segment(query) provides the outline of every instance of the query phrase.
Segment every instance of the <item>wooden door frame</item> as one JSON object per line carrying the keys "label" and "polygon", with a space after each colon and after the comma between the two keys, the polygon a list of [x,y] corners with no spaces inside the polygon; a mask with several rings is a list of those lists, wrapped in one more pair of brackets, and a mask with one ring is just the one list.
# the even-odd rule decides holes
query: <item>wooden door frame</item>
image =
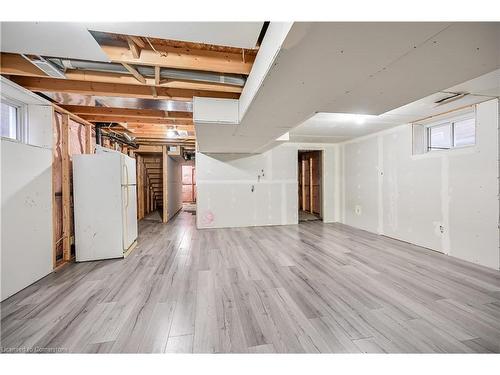
{"label": "wooden door frame", "polygon": [[[300,168],[304,168],[304,164],[299,158],[301,153],[312,152],[318,152],[319,154],[320,171],[319,198],[319,218],[323,221],[324,209],[324,201],[323,197],[324,193],[324,149],[313,148],[311,149],[298,149],[296,162],[297,168],[297,199],[299,196],[299,189],[301,185],[304,186],[304,173],[302,173],[302,184],[299,184],[299,176],[300,172],[298,168],[299,168],[299,160],[300,162]],[[311,173],[312,169],[311,162],[309,168],[310,188],[310,209],[312,212],[312,186],[311,182],[312,178],[312,174]],[[304,191],[302,191],[302,195],[303,207],[305,206],[305,198]],[[298,205],[298,211],[300,211],[300,205]],[[315,214],[314,212],[311,213]]]}

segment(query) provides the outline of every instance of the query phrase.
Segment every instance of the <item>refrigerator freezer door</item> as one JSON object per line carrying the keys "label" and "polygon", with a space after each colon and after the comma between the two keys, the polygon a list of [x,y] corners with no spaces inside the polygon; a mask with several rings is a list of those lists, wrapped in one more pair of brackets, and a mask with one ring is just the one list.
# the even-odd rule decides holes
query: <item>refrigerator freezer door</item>
{"label": "refrigerator freezer door", "polygon": [[136,183],[136,159],[130,157],[125,155],[121,154],[122,164],[122,185],[135,185]]}
{"label": "refrigerator freezer door", "polygon": [[137,215],[137,194],[135,185],[122,185],[123,207],[123,251],[127,250],[137,238],[138,234]]}
{"label": "refrigerator freezer door", "polygon": [[108,153],[80,155],[73,155],[73,177],[76,261],[84,261],[123,257],[122,199],[120,161],[119,155]]}

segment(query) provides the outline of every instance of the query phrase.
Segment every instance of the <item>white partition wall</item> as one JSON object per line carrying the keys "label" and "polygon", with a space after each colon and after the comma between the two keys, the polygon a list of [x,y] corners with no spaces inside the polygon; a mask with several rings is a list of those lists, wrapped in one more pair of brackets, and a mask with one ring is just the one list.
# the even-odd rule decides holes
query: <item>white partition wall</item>
{"label": "white partition wall", "polygon": [[48,101],[0,76],[2,99],[15,103],[18,109],[17,140],[1,138],[1,247],[0,251],[1,273],[1,296],[2,300],[16,293],[51,272],[53,268],[53,259],[52,172],[52,107]]}
{"label": "white partition wall", "polygon": [[52,218],[52,150],[8,140],[1,138],[1,299],[3,300],[21,290],[52,271],[52,245],[53,241]]}
{"label": "white partition wall", "polygon": [[334,175],[335,153],[336,145],[286,143],[261,154],[250,155],[246,154],[210,154],[196,153],[197,181],[197,224],[199,228],[232,227],[298,224],[298,150],[323,150],[323,221],[334,222],[337,208],[334,203],[336,188]]}

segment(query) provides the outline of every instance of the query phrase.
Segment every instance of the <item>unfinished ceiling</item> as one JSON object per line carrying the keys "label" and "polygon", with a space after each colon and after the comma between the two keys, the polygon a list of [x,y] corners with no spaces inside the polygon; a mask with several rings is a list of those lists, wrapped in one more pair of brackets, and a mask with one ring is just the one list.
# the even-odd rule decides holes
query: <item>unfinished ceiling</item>
{"label": "unfinished ceiling", "polygon": [[94,30],[119,34],[126,34],[138,36],[145,36],[155,38],[175,40],[232,47],[250,49],[255,48],[260,32],[262,28],[263,22],[149,22],[147,23],[129,22],[111,23],[85,23],[86,27],[90,30]]}
{"label": "unfinished ceiling", "polygon": [[270,69],[240,124],[232,127],[204,123],[202,131],[197,129],[199,150],[203,152],[228,152],[251,153],[260,152],[276,144],[275,139],[294,128],[318,112],[362,114],[379,115],[458,84],[490,72],[500,67],[500,23],[294,23],[274,59]]}
{"label": "unfinished ceiling", "polygon": [[[348,115],[339,113],[317,113],[290,132],[290,140],[296,142],[314,142],[335,143],[366,135],[399,125],[432,116],[465,106],[478,103],[500,95],[500,69],[458,85],[449,88],[438,93],[433,94],[409,104],[377,116]],[[455,100],[442,104],[436,102],[444,98],[452,97],[453,93],[462,93],[467,94]]]}
{"label": "unfinished ceiling", "polygon": [[[256,47],[263,23],[242,23],[238,31],[235,23],[202,23],[198,29],[189,23],[139,23],[93,24],[95,28],[89,32],[90,25],[67,23],[2,23],[2,39],[0,72],[19,85],[42,94],[90,122],[99,123],[113,123],[116,132],[126,132],[141,141],[159,142],[173,138],[194,145],[195,134],[192,118],[192,100],[193,96],[215,98],[238,99],[258,51]],[[72,39],[67,41],[66,35],[70,35]],[[206,44],[214,42],[224,44]]]}

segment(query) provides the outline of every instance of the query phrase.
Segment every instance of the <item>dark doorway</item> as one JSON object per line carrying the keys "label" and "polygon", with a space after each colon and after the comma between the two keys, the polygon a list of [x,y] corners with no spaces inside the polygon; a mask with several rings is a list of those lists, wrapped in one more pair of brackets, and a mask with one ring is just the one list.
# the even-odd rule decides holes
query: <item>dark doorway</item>
{"label": "dark doorway", "polygon": [[194,165],[187,164],[182,166],[182,190],[183,210],[187,212],[194,214],[196,213],[196,170]]}
{"label": "dark doorway", "polygon": [[301,221],[322,220],[322,151],[306,151],[298,150],[298,194],[299,222]]}

